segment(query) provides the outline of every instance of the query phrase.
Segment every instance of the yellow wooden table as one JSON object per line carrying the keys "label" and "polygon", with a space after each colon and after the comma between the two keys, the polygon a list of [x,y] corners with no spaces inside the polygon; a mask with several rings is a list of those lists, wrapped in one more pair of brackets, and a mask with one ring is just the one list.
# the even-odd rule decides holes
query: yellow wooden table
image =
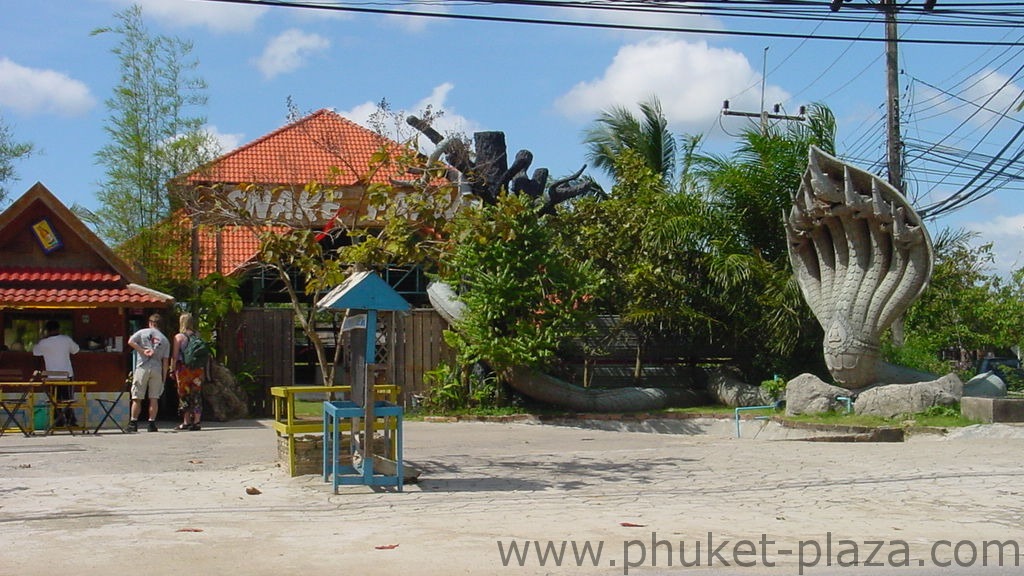
{"label": "yellow wooden table", "polygon": [[[348,399],[351,390],[351,386],[279,386],[270,388],[274,404],[274,421],[273,426],[278,435],[288,438],[289,472],[294,477],[296,469],[295,451],[295,437],[300,434],[314,434],[321,435],[323,431],[323,420],[322,409],[310,416],[298,417],[295,412],[295,400],[298,395],[307,396],[321,393],[323,401]],[[391,384],[379,384],[374,387],[376,397],[396,404],[399,396],[399,386]],[[386,430],[389,425],[394,428],[393,418],[390,424],[381,419],[374,424],[374,430]],[[396,442],[396,434],[391,434],[392,443]],[[351,432],[348,428],[342,428],[346,432]]]}
{"label": "yellow wooden table", "polygon": [[[94,381],[48,380],[41,383],[50,407],[48,424],[45,433],[50,436],[58,428],[68,432],[73,435],[77,431],[88,434],[89,410],[87,394],[89,388],[99,383]],[[57,414],[65,409],[73,411],[80,408],[82,412],[81,418],[73,425],[65,419],[63,425],[57,426]],[[61,390],[70,391],[70,397],[61,394]]]}
{"label": "yellow wooden table", "polygon": [[[81,420],[74,425],[66,422],[60,428],[74,435],[75,431],[88,432],[89,411],[87,394],[89,388],[99,383],[94,381],[48,380],[46,381],[0,382],[0,407],[3,413],[0,418],[4,418],[4,423],[0,430],[0,435],[9,430],[20,430],[26,437],[35,432],[34,418],[31,412],[34,408],[36,395],[40,393],[47,399],[49,417],[44,432],[48,435],[55,431],[56,417],[57,411],[67,408],[72,410],[81,409],[82,413]],[[71,389],[72,396],[68,399],[63,399],[62,390]],[[24,424],[17,419],[16,415],[20,410],[24,415]],[[8,399],[8,395],[13,395],[14,399]],[[16,427],[11,427],[12,422]]]}

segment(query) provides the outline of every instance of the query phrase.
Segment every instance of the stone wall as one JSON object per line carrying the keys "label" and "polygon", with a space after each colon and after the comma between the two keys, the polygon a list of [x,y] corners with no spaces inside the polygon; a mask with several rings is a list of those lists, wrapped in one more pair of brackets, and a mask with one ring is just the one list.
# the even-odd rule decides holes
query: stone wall
{"label": "stone wall", "polygon": [[[295,476],[307,475],[311,474],[322,475],[323,471],[323,435],[315,434],[308,435],[296,435],[295,440]],[[339,442],[339,464],[346,465],[351,465],[352,461],[350,450],[351,443],[349,434],[342,433]],[[287,436],[278,436],[278,459],[287,470],[289,462],[288,441]],[[376,454],[386,454],[388,450],[386,440],[382,437],[375,437],[374,442],[374,450]]]}

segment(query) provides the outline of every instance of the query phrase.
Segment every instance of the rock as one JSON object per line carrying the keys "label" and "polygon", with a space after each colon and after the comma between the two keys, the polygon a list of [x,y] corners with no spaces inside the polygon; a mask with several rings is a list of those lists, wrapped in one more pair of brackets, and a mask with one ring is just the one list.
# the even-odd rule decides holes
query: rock
{"label": "rock", "polygon": [[1007,390],[1005,382],[991,370],[977,375],[973,377],[963,385],[963,396],[968,397],[986,397],[993,398],[1006,396]]}
{"label": "rock", "polygon": [[247,416],[248,406],[244,391],[238,386],[231,371],[217,362],[213,362],[208,379],[203,385],[202,393],[206,410],[203,415],[205,419],[213,421],[229,421]]}
{"label": "rock", "polygon": [[759,406],[772,404],[775,400],[759,386],[748,384],[742,381],[739,371],[731,367],[720,367],[710,373],[707,388],[712,398],[719,403],[729,407]]}
{"label": "rock", "polygon": [[845,408],[845,404],[836,398],[843,396],[850,397],[850,390],[827,384],[813,374],[805,373],[789,381],[786,388],[786,415],[813,414],[834,411]]}
{"label": "rock", "polygon": [[908,384],[897,384],[883,385],[866,390],[859,394],[854,405],[854,410],[858,414],[879,416],[889,418],[904,414],[916,414],[936,405],[945,406],[955,405],[963,395],[963,384],[957,375],[951,373],[934,381]]}

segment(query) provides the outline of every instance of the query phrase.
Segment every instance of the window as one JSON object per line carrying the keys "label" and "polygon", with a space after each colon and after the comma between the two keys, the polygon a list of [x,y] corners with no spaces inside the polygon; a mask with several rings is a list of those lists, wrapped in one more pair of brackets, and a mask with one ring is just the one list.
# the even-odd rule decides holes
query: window
{"label": "window", "polygon": [[4,321],[3,344],[9,351],[31,351],[36,342],[45,335],[45,325],[50,319],[58,320],[62,334],[72,335],[73,319],[69,316],[38,314],[5,314]]}

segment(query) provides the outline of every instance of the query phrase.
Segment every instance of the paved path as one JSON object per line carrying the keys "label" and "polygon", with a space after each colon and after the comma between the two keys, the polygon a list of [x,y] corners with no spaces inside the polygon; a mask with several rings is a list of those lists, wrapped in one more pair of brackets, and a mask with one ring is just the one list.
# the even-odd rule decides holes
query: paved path
{"label": "paved path", "polygon": [[[936,561],[965,560],[973,546],[979,565],[986,540],[1024,542],[1024,436],[1020,428],[982,427],[953,439],[919,439],[889,444],[814,442],[621,432],[548,425],[469,423],[406,423],[406,459],[422,470],[422,481],[400,494],[373,491],[365,487],[343,487],[337,496],[316,476],[289,478],[277,461],[275,434],[264,420],[209,425],[202,431],[27,438],[8,434],[0,439],[0,574],[106,576],[132,571],[149,575],[270,574],[651,574],[694,572],[679,566],[681,560],[731,573],[835,573],[838,562],[851,562],[856,548],[859,561],[888,562],[931,568],[934,543]],[[550,554],[542,567],[535,542],[557,552],[567,542],[561,567]],[[582,567],[573,558],[573,543],[583,558]],[[831,538],[831,568],[824,558]],[[1003,564],[1024,560],[1009,553]]]}

